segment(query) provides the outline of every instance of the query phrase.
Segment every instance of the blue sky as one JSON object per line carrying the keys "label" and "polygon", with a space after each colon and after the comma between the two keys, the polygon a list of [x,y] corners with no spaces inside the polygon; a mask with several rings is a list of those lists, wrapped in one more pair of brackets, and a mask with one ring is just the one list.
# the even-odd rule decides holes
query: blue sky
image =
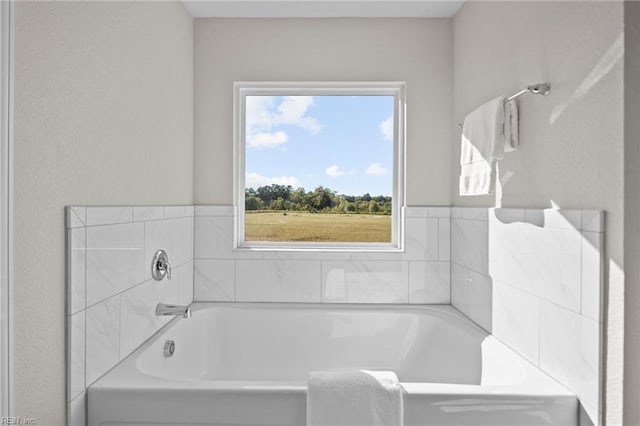
{"label": "blue sky", "polygon": [[393,96],[295,96],[284,97],[262,96],[247,96],[246,119],[246,186],[255,188],[274,183],[302,187],[309,191],[321,185],[343,194],[352,195],[392,195],[393,167]]}

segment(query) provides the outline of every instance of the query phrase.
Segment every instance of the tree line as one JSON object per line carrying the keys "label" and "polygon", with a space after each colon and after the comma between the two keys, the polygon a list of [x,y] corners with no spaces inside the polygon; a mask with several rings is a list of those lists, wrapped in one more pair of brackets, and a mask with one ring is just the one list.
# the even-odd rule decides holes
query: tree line
{"label": "tree line", "polygon": [[323,186],[319,186],[312,191],[306,191],[302,187],[295,189],[290,185],[273,184],[268,186],[261,186],[256,189],[250,188],[245,189],[245,211],[258,211],[273,210],[284,211],[289,210],[294,211],[332,213],[358,213],[391,215],[392,210],[392,197],[386,196],[372,196],[368,193],[358,196],[344,195]]}

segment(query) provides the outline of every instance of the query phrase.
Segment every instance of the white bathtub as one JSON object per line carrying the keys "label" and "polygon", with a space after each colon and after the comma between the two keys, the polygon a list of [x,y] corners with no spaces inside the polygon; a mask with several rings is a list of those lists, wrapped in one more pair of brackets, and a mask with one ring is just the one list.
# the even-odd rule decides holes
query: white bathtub
{"label": "white bathtub", "polygon": [[[331,369],[395,370],[406,391],[404,398],[406,425],[578,425],[578,404],[575,396],[449,306],[427,306],[268,304],[225,304],[204,303],[193,305],[193,318],[177,318],[88,389],[88,419],[90,425],[280,425],[305,426],[306,382],[309,372]],[[175,354],[165,358],[163,348],[167,340],[175,340]]]}

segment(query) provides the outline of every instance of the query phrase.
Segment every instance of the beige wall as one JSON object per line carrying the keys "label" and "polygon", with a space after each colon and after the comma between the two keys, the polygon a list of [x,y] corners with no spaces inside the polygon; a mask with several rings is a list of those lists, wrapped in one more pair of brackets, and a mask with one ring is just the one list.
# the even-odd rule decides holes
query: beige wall
{"label": "beige wall", "polygon": [[407,205],[450,205],[450,167],[452,65],[452,36],[450,19],[261,19],[197,19],[195,25],[195,135],[194,192],[196,204],[231,204],[233,200],[232,176],[233,168],[233,81],[407,81],[407,186]]}
{"label": "beige wall", "polygon": [[15,280],[15,414],[35,418],[40,425],[62,425],[65,417],[65,313],[64,206],[71,204],[189,204],[193,202],[192,162],[193,80],[193,23],[181,3],[123,2],[18,2],[16,8],[15,102]]}
{"label": "beige wall", "polygon": [[640,2],[628,1],[625,4],[625,148],[625,237],[624,241],[625,259],[625,353],[624,396],[624,424],[629,425],[640,424],[640,264],[640,190]]}
{"label": "beige wall", "polygon": [[[510,95],[528,84],[546,81],[552,82],[551,95],[544,97],[530,95],[521,99],[521,149],[516,153],[508,154],[500,165],[503,188],[502,207],[548,207],[555,205],[565,209],[589,208],[606,210],[606,251],[607,255],[606,304],[606,399],[608,424],[622,424],[622,377],[624,309],[623,232],[623,8],[621,2],[537,2],[467,2],[454,19],[454,120],[459,121],[476,106],[500,94]],[[454,142],[452,176],[453,203],[457,206],[492,206],[495,201],[492,196],[458,197],[456,184],[459,174],[459,141]]]}

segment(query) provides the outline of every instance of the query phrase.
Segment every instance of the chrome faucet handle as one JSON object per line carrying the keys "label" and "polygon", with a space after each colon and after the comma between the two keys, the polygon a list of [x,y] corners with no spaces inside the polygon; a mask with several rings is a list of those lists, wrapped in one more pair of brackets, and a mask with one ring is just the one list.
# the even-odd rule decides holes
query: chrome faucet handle
{"label": "chrome faucet handle", "polygon": [[171,280],[171,275],[172,267],[168,260],[168,259],[160,266],[163,266],[167,274],[167,279],[170,280]]}
{"label": "chrome faucet handle", "polygon": [[155,280],[160,281],[166,276],[170,281],[171,277],[171,265],[168,258],[168,254],[163,250],[158,250],[154,255],[152,261],[151,268],[152,276]]}

